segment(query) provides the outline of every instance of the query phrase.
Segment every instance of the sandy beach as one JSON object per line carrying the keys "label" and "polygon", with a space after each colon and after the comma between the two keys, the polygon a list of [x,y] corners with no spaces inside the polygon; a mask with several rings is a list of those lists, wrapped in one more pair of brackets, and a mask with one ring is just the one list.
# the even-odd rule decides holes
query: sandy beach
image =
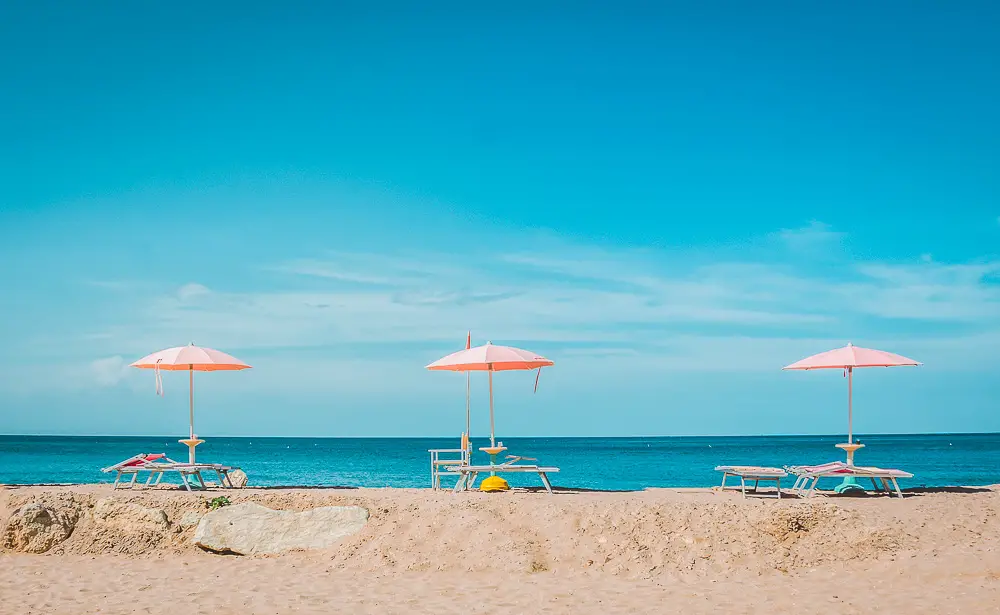
{"label": "sandy beach", "polygon": [[[442,493],[397,489],[252,489],[226,493],[234,503],[251,501],[276,509],[300,511],[328,505],[358,505],[369,509],[370,519],[364,529],[327,549],[268,556],[213,555],[192,544],[193,527],[180,519],[205,513],[205,501],[221,492],[190,494],[174,490],[114,493],[106,486],[6,487],[0,493],[5,545],[0,572],[0,612],[7,613],[564,613],[641,613],[668,610],[695,613],[1000,613],[1000,556],[998,552],[1000,492],[995,487],[911,493],[903,501],[882,497],[761,500],[707,490],[653,490],[631,493],[513,492],[499,495]],[[9,521],[15,511],[34,502],[77,519],[71,535],[41,554],[22,553]]]}

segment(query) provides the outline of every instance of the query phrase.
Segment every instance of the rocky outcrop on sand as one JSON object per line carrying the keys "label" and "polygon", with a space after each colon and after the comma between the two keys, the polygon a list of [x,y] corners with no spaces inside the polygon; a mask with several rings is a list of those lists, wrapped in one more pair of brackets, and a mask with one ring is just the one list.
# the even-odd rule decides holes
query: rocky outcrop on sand
{"label": "rocky outcrop on sand", "polygon": [[166,512],[161,508],[144,506],[138,503],[125,501],[112,497],[99,499],[81,524],[81,529],[87,532],[89,539],[86,551],[94,553],[113,553],[138,554],[147,552],[163,543],[170,533],[170,524]]}
{"label": "rocky outcrop on sand", "polygon": [[248,555],[253,554],[276,554],[292,550],[328,548],[342,538],[359,532],[367,523],[369,515],[367,509],[356,506],[332,506],[316,508],[300,512],[274,510],[254,503],[245,503],[218,509],[205,515],[198,524],[193,540],[196,545],[214,552]]}
{"label": "rocky outcrop on sand", "polygon": [[26,553],[44,553],[65,540],[72,534],[78,519],[78,510],[70,506],[51,506],[38,502],[31,502],[15,510],[5,524],[3,534],[3,548]]}
{"label": "rocky outcrop on sand", "polygon": [[[0,544],[6,552],[58,554],[121,554],[154,558],[173,553],[205,557],[202,551],[261,554],[303,549],[324,549],[311,555],[328,562],[331,568],[376,573],[391,571],[426,571],[499,573],[580,571],[606,573],[626,577],[656,578],[665,575],[779,571],[852,561],[903,558],[915,553],[934,555],[944,545],[965,550],[1000,542],[1000,490],[985,488],[965,493],[917,493],[902,500],[884,497],[836,497],[805,500],[741,499],[738,494],[660,490],[631,493],[558,493],[454,494],[405,489],[253,489],[191,493],[177,489],[116,492],[100,486],[0,488]],[[210,512],[213,498],[223,493],[232,504]]]}

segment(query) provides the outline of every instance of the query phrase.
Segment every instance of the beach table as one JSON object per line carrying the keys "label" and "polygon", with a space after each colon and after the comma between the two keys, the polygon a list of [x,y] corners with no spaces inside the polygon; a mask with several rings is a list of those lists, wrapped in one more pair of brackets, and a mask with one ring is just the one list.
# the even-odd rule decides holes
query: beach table
{"label": "beach table", "polygon": [[731,476],[740,478],[740,487],[743,498],[747,498],[746,481],[749,480],[755,481],[751,492],[756,494],[759,482],[764,481],[772,481],[776,484],[777,499],[781,499],[781,494],[780,479],[788,475],[786,471],[780,468],[749,466],[718,466],[714,469],[723,473],[721,488],[723,492],[726,488],[727,479]]}
{"label": "beach table", "polygon": [[524,465],[498,464],[500,465],[460,466],[453,467],[453,471],[461,474],[454,489],[455,493],[471,488],[479,473],[486,472],[498,474],[507,473],[536,473],[549,494],[554,493],[547,476],[548,473],[559,472],[559,468],[533,465]]}

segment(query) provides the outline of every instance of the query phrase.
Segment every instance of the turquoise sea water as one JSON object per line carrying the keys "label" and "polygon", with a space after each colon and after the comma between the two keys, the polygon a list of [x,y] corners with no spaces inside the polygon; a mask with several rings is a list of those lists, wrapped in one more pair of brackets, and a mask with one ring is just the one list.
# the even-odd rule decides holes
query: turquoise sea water
{"label": "turquoise sea water", "polygon": [[[646,487],[714,486],[719,478],[713,467],[722,464],[788,465],[821,463],[844,458],[840,450],[833,448],[844,436],[762,436],[752,437],[525,438],[504,438],[509,452],[537,457],[540,464],[560,466],[562,472],[552,477],[556,486],[608,490],[637,490]],[[199,461],[226,463],[244,468],[254,486],[314,485],[320,486],[429,487],[428,449],[457,447],[456,439],[434,438],[209,438],[199,449]],[[109,482],[113,477],[98,470],[139,452],[164,452],[176,460],[186,460],[186,448],[170,437],[90,437],[0,436],[0,484]],[[957,434],[953,435],[900,435],[860,436],[866,447],[857,453],[857,464],[899,468],[912,472],[915,478],[901,482],[902,487],[1000,484],[1000,434]],[[514,476],[512,484],[535,484],[538,477]],[[488,445],[487,439],[472,440],[475,447]],[[484,455],[476,462],[488,462]]]}

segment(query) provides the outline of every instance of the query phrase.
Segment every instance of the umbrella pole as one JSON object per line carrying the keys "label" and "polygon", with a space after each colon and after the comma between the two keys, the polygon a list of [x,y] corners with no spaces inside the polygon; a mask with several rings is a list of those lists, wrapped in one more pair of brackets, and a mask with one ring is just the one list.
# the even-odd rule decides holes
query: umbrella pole
{"label": "umbrella pole", "polygon": [[470,400],[471,388],[471,374],[467,372],[466,411],[466,438],[471,439],[471,404]]}
{"label": "umbrella pole", "polygon": [[189,435],[190,439],[194,440],[193,419],[194,414],[193,409],[193,368],[189,370]]}
{"label": "umbrella pole", "polygon": [[196,438],[193,427],[194,408],[193,385],[193,365],[189,365],[189,438],[185,439],[179,440],[180,443],[186,445],[189,449],[189,464],[195,464],[195,447],[204,441]]}
{"label": "umbrella pole", "polygon": [[852,391],[853,367],[848,367],[848,379],[849,401],[849,431],[848,444],[853,444],[852,411]]}
{"label": "umbrella pole", "polygon": [[494,412],[493,382],[493,372],[492,365],[489,374],[489,383],[490,405],[490,428],[491,432],[490,436],[491,448],[496,448],[495,437]]}
{"label": "umbrella pole", "polygon": [[[853,367],[847,367],[849,401],[848,402],[849,410],[848,443],[845,445],[836,445],[846,452],[848,466],[854,466],[854,453],[864,445],[853,443]],[[863,486],[858,483],[857,479],[853,476],[845,476],[841,484],[834,488],[835,492],[840,493],[852,491],[864,491]]]}

